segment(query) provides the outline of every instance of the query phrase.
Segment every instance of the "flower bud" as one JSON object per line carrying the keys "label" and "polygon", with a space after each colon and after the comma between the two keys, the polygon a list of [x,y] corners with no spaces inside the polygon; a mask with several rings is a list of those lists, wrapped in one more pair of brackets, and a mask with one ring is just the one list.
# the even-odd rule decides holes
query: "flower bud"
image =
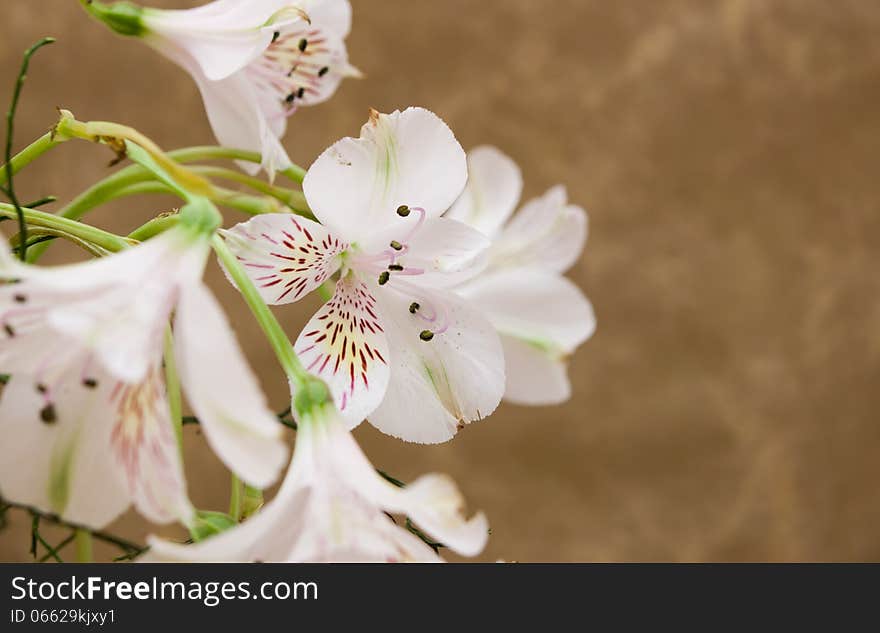
{"label": "flower bud", "polygon": [[103,22],[110,28],[121,35],[130,36],[140,36],[144,34],[146,29],[142,21],[143,8],[127,1],[123,1],[107,4],[93,0],[80,0],[84,7],[92,16]]}

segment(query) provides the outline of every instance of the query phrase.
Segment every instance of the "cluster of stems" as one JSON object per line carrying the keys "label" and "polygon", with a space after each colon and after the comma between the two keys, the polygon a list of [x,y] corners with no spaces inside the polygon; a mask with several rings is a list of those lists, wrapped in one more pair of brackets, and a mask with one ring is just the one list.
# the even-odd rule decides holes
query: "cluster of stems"
{"label": "cluster of stems", "polygon": [[[270,183],[229,168],[203,162],[227,159],[260,163],[259,153],[216,146],[190,147],[166,152],[135,129],[108,121],[80,122],[64,109],[52,129],[13,156],[11,152],[15,114],[29,59],[38,48],[51,42],[47,38],[27,51],[7,119],[6,161],[0,171],[0,189],[11,203],[0,203],[0,221],[16,220],[19,232],[11,237],[11,245],[22,261],[35,264],[56,239],[66,239],[96,257],[118,252],[151,238],[174,226],[181,219],[176,210],[162,213],[126,235],[115,234],[81,222],[88,212],[103,204],[139,194],[177,194],[186,200],[193,194],[213,204],[248,214],[289,212],[313,218],[300,186],[306,172],[295,164],[280,172],[293,187]],[[21,205],[14,191],[14,176],[46,153],[73,138],[104,144],[116,154],[113,164],[137,155],[146,157],[107,176],[52,213],[38,208],[56,201],[52,195]],[[301,364],[285,332],[224,240],[216,232],[212,239],[213,250],[230,275],[274,351],[294,390],[297,411],[330,401],[327,387],[309,374]],[[92,561],[92,538],[107,543],[121,550],[116,560],[132,560],[147,550],[145,546],[64,519],[33,507],[0,498],[0,530],[6,525],[6,513],[11,509],[25,511],[31,518],[31,553],[34,560],[62,562],[62,549],[74,543],[77,561]],[[263,503],[262,493],[244,484],[232,474],[229,512],[199,511],[195,525],[190,530],[193,540],[199,540],[235,525],[257,511]],[[181,392],[172,350],[173,342],[170,325],[166,335],[165,374],[169,404],[178,442],[182,442],[182,429],[185,424],[199,424],[196,418],[182,415]],[[40,532],[41,522],[66,527],[70,534],[53,546]],[[296,426],[290,406],[276,416],[282,424],[294,430]],[[406,527],[436,550],[442,545],[424,536],[407,518]],[[379,471],[393,485],[404,486],[402,482]],[[245,191],[222,187],[217,181],[234,184]],[[332,290],[324,285],[318,292],[327,299]],[[9,377],[0,376],[0,390]]]}

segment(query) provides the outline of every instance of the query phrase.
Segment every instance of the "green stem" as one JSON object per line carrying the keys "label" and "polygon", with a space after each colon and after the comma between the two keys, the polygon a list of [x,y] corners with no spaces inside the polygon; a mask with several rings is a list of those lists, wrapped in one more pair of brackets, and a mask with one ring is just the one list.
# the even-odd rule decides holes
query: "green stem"
{"label": "green stem", "polygon": [[26,261],[26,253],[28,245],[27,234],[27,227],[23,211],[15,192],[13,180],[12,147],[13,143],[15,118],[21,93],[27,74],[31,58],[35,52],[44,46],[55,42],[54,38],[47,37],[40,40],[25,51],[22,63],[14,87],[10,108],[7,113],[6,122],[5,162],[4,169],[6,181],[4,191],[16,210],[16,217],[18,221],[21,240],[21,247],[19,254],[21,261]]}
{"label": "green stem", "polygon": [[240,480],[234,473],[230,473],[231,482],[229,516],[236,522],[240,522],[242,509],[241,506],[242,482]]}
{"label": "green stem", "polygon": [[91,533],[89,531],[82,529],[77,529],[75,538],[76,546],[76,554],[77,562],[93,562],[93,546]]}
{"label": "green stem", "polygon": [[[56,214],[62,217],[78,220],[95,207],[122,197],[142,193],[167,193],[169,189],[160,183],[152,182],[152,174],[141,165],[129,165],[89,187]],[[229,159],[260,163],[262,158],[255,152],[215,146],[198,146],[169,151],[167,156],[182,164],[186,164],[202,160]],[[238,180],[252,186],[257,182],[277,194],[268,193],[302,214],[312,218],[304,197],[298,192],[277,187],[264,183],[258,179],[241,174]],[[265,213],[269,208],[262,199],[240,195],[219,203],[250,214]],[[296,164],[287,169],[280,172],[294,182],[301,183],[306,172]],[[40,243],[29,249],[27,261],[34,264],[48,248],[50,243]],[[207,166],[194,168],[193,171],[220,169],[225,176],[215,171],[216,176],[231,179],[230,174],[235,172]],[[235,194],[226,190],[220,190],[221,194]],[[283,198],[289,195],[289,202]]]}
{"label": "green stem", "polygon": [[41,519],[60,526],[75,530],[82,530],[90,533],[94,538],[117,547],[133,555],[137,555],[144,552],[147,548],[138,544],[125,540],[109,533],[98,530],[92,530],[84,525],[67,521],[57,515],[44,512],[35,507],[25,504],[11,501],[0,497],[0,504],[30,513],[33,518],[32,535],[33,542],[32,546],[36,544],[39,523]]}
{"label": "green stem", "polygon": [[179,216],[175,213],[167,213],[159,216],[150,220],[146,223],[129,234],[127,238],[140,242],[145,241],[161,233],[179,223]]}
{"label": "green stem", "polygon": [[328,280],[323,283],[317,288],[317,292],[322,301],[326,302],[331,299],[335,292],[335,282]]}
{"label": "green stem", "polygon": [[193,166],[190,170],[203,176],[227,180],[243,184],[261,193],[271,197],[300,212],[308,212],[308,206],[302,192],[274,185],[260,179],[238,171],[221,167],[211,166]]}
{"label": "green stem", "polygon": [[[120,196],[120,192],[131,185],[149,180],[151,176],[147,170],[137,165],[132,165],[121,170],[91,186],[58,212],[57,216],[74,220],[78,220],[90,210],[102,204],[110,201]],[[34,246],[28,253],[28,262],[35,263],[48,247],[48,242]]]}
{"label": "green stem", "polygon": [[[227,207],[251,215],[286,212],[287,208],[281,208],[275,198],[264,196],[254,196],[215,186],[212,201],[219,205]],[[122,189],[115,192],[103,202],[128,196],[149,193],[176,195],[174,190],[166,184],[156,181],[146,181],[129,185]]]}
{"label": "green stem", "polygon": [[216,204],[240,211],[250,215],[258,215],[270,213],[280,213],[289,212],[289,208],[280,206],[279,202],[273,198],[262,196],[254,196],[214,186],[216,194],[213,200]]}
{"label": "green stem", "polygon": [[[48,132],[33,142],[11,158],[9,165],[13,176],[19,172],[19,171],[45,153],[63,142],[64,139],[57,137],[52,132]],[[0,170],[0,186],[5,186],[8,181],[7,171],[7,167],[5,164]]]}
{"label": "green stem", "polygon": [[46,562],[50,558],[55,558],[56,560],[60,560],[60,555],[61,550],[75,540],[76,536],[76,531],[74,531],[57,545],[52,548],[52,549],[39,559],[40,563]]}
{"label": "green stem", "polygon": [[290,341],[277,320],[264,301],[243,267],[220,235],[213,235],[212,244],[214,250],[242,295],[268,339],[282,367],[289,378],[296,383],[297,388],[301,387],[310,377],[296,355]]}
{"label": "green stem", "polygon": [[[91,243],[111,252],[118,252],[132,245],[131,241],[100,229],[49,213],[31,209],[21,209],[27,222],[35,226],[48,228],[63,233],[69,234],[78,239]],[[0,217],[16,218],[18,214],[14,206],[9,204],[0,203]]]}
{"label": "green stem", "polygon": [[[168,152],[168,156],[181,163],[190,163],[205,160],[227,159],[243,161],[258,164],[262,163],[262,157],[258,152],[217,146],[194,146],[196,147],[183,148]],[[278,172],[296,183],[302,183],[307,170],[293,163],[291,166]]]}
{"label": "green stem", "polygon": [[21,206],[27,208],[36,208],[43,205],[55,202],[58,199],[54,196],[50,195],[51,196],[46,196],[30,202]]}

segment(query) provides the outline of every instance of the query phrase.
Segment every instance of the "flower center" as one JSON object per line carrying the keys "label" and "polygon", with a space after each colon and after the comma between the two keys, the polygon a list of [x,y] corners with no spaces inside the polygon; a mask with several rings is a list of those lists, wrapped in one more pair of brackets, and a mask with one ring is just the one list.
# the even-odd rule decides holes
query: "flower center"
{"label": "flower center", "polygon": [[425,275],[425,269],[406,265],[401,260],[410,250],[410,242],[423,226],[427,217],[424,208],[401,205],[396,212],[402,218],[407,218],[414,213],[418,214],[416,222],[399,236],[391,240],[385,250],[374,254],[357,254],[351,258],[350,265],[362,273],[376,275],[379,286],[384,286],[393,280],[392,287],[409,296],[412,300],[408,307],[408,312],[424,322],[428,327],[420,332],[420,339],[427,342],[432,340],[434,336],[446,332],[449,327],[449,315],[445,307],[432,300],[418,285],[406,279]]}
{"label": "flower center", "polygon": [[333,65],[333,52],[327,45],[327,41],[320,30],[312,28],[307,24],[296,23],[285,30],[275,32],[273,41],[263,55],[248,66],[247,71],[257,87],[281,103],[282,109],[277,117],[287,117],[293,114],[300,103],[319,97],[321,93],[321,85]]}

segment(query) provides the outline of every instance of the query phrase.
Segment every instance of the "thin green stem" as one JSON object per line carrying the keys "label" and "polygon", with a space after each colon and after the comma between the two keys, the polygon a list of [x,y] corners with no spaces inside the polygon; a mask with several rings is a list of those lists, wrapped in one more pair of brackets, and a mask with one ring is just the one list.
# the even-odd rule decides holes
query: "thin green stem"
{"label": "thin green stem", "polygon": [[145,169],[138,165],[131,165],[94,184],[75,198],[67,205],[59,211],[58,215],[72,219],[79,219],[87,212],[93,208],[118,196],[120,191],[134,184],[151,180],[151,174]]}
{"label": "thin green stem", "polygon": [[[276,199],[271,197],[250,195],[215,186],[213,190],[214,194],[211,199],[217,204],[251,215],[257,215],[269,213],[275,213],[288,211],[287,207],[281,207]],[[104,202],[132,195],[154,193],[176,195],[174,190],[166,184],[156,181],[146,181],[129,185],[115,192]]]}
{"label": "thin green stem", "polygon": [[75,540],[77,532],[74,531],[57,545],[49,552],[39,559],[40,564],[41,563],[45,562],[50,558],[60,557],[61,550]]}
{"label": "thin green stem", "polygon": [[83,529],[77,529],[75,533],[76,551],[76,556],[77,562],[93,562],[93,545],[91,533],[87,530]]}
{"label": "thin green stem", "polygon": [[[177,161],[185,164],[205,160],[228,159],[248,162],[259,164],[263,161],[259,152],[216,146],[194,146],[196,147],[183,148],[168,152],[168,156]],[[307,170],[293,163],[291,166],[278,172],[296,183],[302,183]]]}
{"label": "thin green stem", "polygon": [[54,38],[43,38],[32,46],[25,52],[13,92],[10,108],[7,114],[5,153],[5,168],[6,182],[5,192],[15,208],[18,221],[22,247],[19,253],[21,261],[26,261],[27,241],[27,226],[23,211],[15,193],[13,179],[14,171],[12,161],[12,148],[14,133],[14,121],[22,89],[26,78],[30,60],[34,53],[44,46],[54,42]]}
{"label": "thin green stem", "polygon": [[289,378],[297,383],[297,387],[302,386],[309,376],[296,355],[289,339],[277,320],[264,301],[243,267],[220,235],[215,235],[212,239],[212,245],[214,250],[242,295],[268,339],[282,367]]}
{"label": "thin green stem", "polygon": [[[57,216],[74,220],[78,220],[93,208],[117,198],[126,187],[138,183],[150,180],[151,176],[147,170],[137,165],[131,165],[96,183],[83,192],[58,212]],[[48,247],[48,244],[40,244],[30,250],[28,262],[35,263]]]}
{"label": "thin green stem", "polygon": [[38,199],[21,206],[25,208],[34,208],[55,202],[58,199],[54,196],[49,195]]}
{"label": "thin green stem", "polygon": [[[47,554],[43,558],[49,557],[53,558],[57,562],[61,563],[65,562],[61,558],[56,548],[52,547],[40,533],[38,529],[33,534],[35,541],[41,544],[47,550]],[[36,558],[36,549],[34,549],[34,558]]]}
{"label": "thin green stem", "polygon": [[[58,211],[57,216],[78,220],[91,210],[101,205],[126,196],[147,193],[169,193],[169,189],[160,183],[154,182],[152,174],[141,165],[129,165],[91,186]],[[229,159],[260,163],[262,157],[256,152],[216,146],[198,146],[170,151],[166,155],[179,163],[186,164],[203,160]],[[253,187],[260,182],[265,193],[280,200],[306,217],[312,217],[304,198],[300,192],[270,185],[255,178],[240,174],[236,180]],[[264,199],[220,189],[217,195],[229,197],[216,201],[225,206],[251,214],[280,211],[268,205]],[[197,166],[192,171],[204,171],[206,175],[211,175],[211,169],[215,177],[230,179],[234,171],[210,166]],[[303,168],[294,165],[280,172],[296,183],[301,183],[306,173]],[[27,262],[35,263],[48,247],[49,243],[41,243],[29,250]]]}
{"label": "thin green stem", "polygon": [[96,539],[110,544],[135,555],[142,553],[149,548],[145,547],[100,530],[92,530],[86,526],[67,521],[54,514],[46,513],[35,507],[0,498],[0,503],[9,507],[29,512],[33,518],[32,533],[32,551],[35,551],[35,546],[38,540],[39,526],[39,520],[43,520],[75,530],[84,530],[90,533]]}
{"label": "thin green stem", "polygon": [[103,202],[107,202],[126,197],[143,194],[162,194],[177,195],[173,189],[164,183],[157,181],[148,180],[131,184],[110,194]]}
{"label": "thin green stem", "polygon": [[[32,209],[19,209],[28,224],[53,230],[63,234],[68,234],[76,238],[98,246],[108,251],[117,252],[132,245],[131,241],[100,229],[85,224],[52,214]],[[16,218],[18,214],[14,206],[9,204],[0,203],[0,217]],[[24,243],[23,234],[20,238],[20,243]]]}
{"label": "thin green stem", "polygon": [[176,225],[179,221],[179,216],[175,213],[166,213],[152,219],[140,227],[131,232],[127,238],[141,242],[153,237]]}
{"label": "thin green stem", "polygon": [[240,521],[242,510],[242,482],[234,473],[230,473],[231,482],[230,497],[229,516],[236,522]]}
{"label": "thin green stem", "polygon": [[192,166],[192,171],[206,177],[226,180],[242,184],[261,193],[271,197],[300,212],[308,212],[308,206],[302,192],[277,186],[250,175],[228,168],[213,166]]}
{"label": "thin green stem", "polygon": [[0,186],[5,186],[8,181],[10,169],[13,176],[20,172],[22,169],[45,153],[63,142],[63,138],[57,137],[51,130],[30,144],[10,159],[0,172]]}
{"label": "thin green stem", "polygon": [[240,211],[250,215],[258,215],[270,213],[282,213],[291,211],[287,206],[282,207],[276,199],[265,196],[256,196],[242,193],[215,186],[215,195],[212,199],[216,204]]}

